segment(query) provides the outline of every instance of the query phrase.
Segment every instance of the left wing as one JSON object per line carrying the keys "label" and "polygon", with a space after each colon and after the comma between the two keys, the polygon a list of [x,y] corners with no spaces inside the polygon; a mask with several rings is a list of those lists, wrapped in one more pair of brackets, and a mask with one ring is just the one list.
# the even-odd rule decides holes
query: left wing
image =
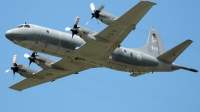
{"label": "left wing", "polygon": [[116,20],[115,20],[114,24],[112,24],[108,26],[102,31],[96,35],[95,36],[95,37],[101,39],[99,40],[103,40],[103,42],[91,43],[87,43],[81,47],[76,51],[80,52],[83,55],[92,57],[93,58],[107,59],[108,57],[120,44],[127,36],[131,31],[135,29],[135,27],[137,24],[150,9],[155,3],[148,1],[140,1],[138,4],[133,7],[128,11]]}
{"label": "left wing", "polygon": [[79,72],[87,69],[97,67],[93,65],[90,65],[86,63],[80,61],[72,60],[71,61],[66,59],[61,59],[61,60],[52,65],[52,67],[53,67],[65,70],[65,71],[62,72],[64,73],[51,73],[44,70],[42,70],[39,72],[33,75],[35,78],[35,79],[33,78],[25,79],[10,87],[9,88],[16,90],[21,91],[28,88],[35,86],[51,81],[53,81],[60,78],[70,75],[75,74]]}

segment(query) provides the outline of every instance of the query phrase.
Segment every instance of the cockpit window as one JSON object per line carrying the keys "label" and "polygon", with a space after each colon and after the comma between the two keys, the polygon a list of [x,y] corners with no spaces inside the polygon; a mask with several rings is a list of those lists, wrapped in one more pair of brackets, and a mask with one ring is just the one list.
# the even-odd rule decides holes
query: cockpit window
{"label": "cockpit window", "polygon": [[30,28],[30,25],[24,25],[24,27],[29,28]]}
{"label": "cockpit window", "polygon": [[30,25],[26,24],[22,24],[17,27],[18,28],[24,28],[22,27],[27,28],[31,28]]}
{"label": "cockpit window", "polygon": [[21,28],[25,25],[19,25],[18,28]]}

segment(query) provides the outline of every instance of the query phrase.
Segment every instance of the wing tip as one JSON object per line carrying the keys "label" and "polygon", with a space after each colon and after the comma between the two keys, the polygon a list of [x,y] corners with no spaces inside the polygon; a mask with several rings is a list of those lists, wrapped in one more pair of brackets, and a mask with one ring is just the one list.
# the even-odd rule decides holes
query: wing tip
{"label": "wing tip", "polygon": [[153,2],[149,0],[141,0],[140,2],[153,3],[151,4],[156,5],[158,3],[154,2]]}
{"label": "wing tip", "polygon": [[191,43],[194,41],[190,39],[185,40]]}
{"label": "wing tip", "polygon": [[12,88],[12,86],[8,88],[21,92],[22,90],[23,89]]}

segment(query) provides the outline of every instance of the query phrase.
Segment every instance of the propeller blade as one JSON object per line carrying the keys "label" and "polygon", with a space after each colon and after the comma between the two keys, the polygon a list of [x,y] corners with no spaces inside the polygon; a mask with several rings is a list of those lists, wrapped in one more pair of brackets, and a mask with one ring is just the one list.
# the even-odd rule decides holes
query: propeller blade
{"label": "propeller blade", "polygon": [[30,65],[32,62],[30,59],[29,64],[29,68],[30,66]]}
{"label": "propeller blade", "polygon": [[13,70],[13,80],[15,77],[15,72]]}
{"label": "propeller blade", "polygon": [[97,19],[96,20],[99,26],[99,23]]}
{"label": "propeller blade", "polygon": [[77,30],[81,27],[78,27],[78,25],[80,17],[78,15],[75,20],[75,21],[74,25],[72,29],[68,27],[65,28],[66,31],[71,31],[72,33],[72,37],[70,42],[70,46],[74,35],[78,35],[79,34],[79,30]]}
{"label": "propeller blade", "polygon": [[13,63],[16,63],[17,59],[17,55],[14,55],[13,58]]}
{"label": "propeller blade", "polygon": [[77,26],[80,18],[79,17],[78,15],[75,20],[75,24],[73,24]]}
{"label": "propeller blade", "polygon": [[37,53],[33,52],[31,55],[31,57],[35,57]]}
{"label": "propeller blade", "polygon": [[88,25],[91,19],[87,22],[86,21],[86,25]]}
{"label": "propeller blade", "polygon": [[88,25],[88,24],[90,21],[90,19],[87,23],[86,21],[86,25]]}
{"label": "propeller blade", "polygon": [[8,69],[4,72],[7,73],[12,69]]}
{"label": "propeller blade", "polygon": [[73,38],[73,35],[70,41],[70,46]]}
{"label": "propeller blade", "polygon": [[29,54],[25,53],[24,56],[25,58],[29,58],[30,57]]}
{"label": "propeller blade", "polygon": [[65,31],[70,31],[72,29],[68,27],[67,28],[66,26]]}
{"label": "propeller blade", "polygon": [[34,63],[36,58],[37,52],[33,52],[30,57],[27,53],[23,55],[25,56],[24,57],[28,58],[29,60],[29,68],[30,66],[30,65],[33,61]]}
{"label": "propeller blade", "polygon": [[98,11],[102,11],[104,9],[105,5],[102,5],[98,10]]}
{"label": "propeller blade", "polygon": [[23,65],[19,65],[15,62],[17,62],[17,55],[14,55],[13,58],[13,66],[11,68],[6,70],[5,73],[7,73],[12,70],[13,72],[13,80],[15,76],[15,72],[18,72],[20,66],[21,68],[22,66]]}
{"label": "propeller blade", "polygon": [[93,2],[92,4],[91,2],[90,7],[92,11],[92,13],[95,13],[95,6]]}

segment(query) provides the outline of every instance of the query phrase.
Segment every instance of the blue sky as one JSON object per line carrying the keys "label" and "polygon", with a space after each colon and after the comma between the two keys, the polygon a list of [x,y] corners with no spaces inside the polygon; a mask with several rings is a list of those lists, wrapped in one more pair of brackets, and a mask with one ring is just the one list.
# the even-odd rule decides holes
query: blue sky
{"label": "blue sky", "polygon": [[[62,31],[68,26],[73,27],[75,16],[80,16],[80,20],[79,25],[89,28],[95,31],[99,32],[107,26],[102,23],[98,24],[94,18],[87,26],[85,24],[90,18],[91,11],[88,5],[93,2],[97,9],[101,4],[105,4],[105,11],[109,12],[119,17],[133,6],[139,2],[139,0],[126,0],[126,3],[122,0],[115,1],[101,0],[68,1],[66,0],[53,1],[45,0],[33,0],[35,1],[20,0],[16,1],[10,0],[0,1],[0,12],[1,16],[0,21],[1,26],[0,30],[1,40],[1,49],[0,47],[1,56],[0,60],[1,64],[0,87],[1,91],[0,98],[0,112],[37,112],[42,111],[55,112],[55,111],[64,112],[129,112],[133,111],[138,112],[200,112],[200,73],[194,73],[183,70],[179,70],[174,72],[147,74],[135,78],[129,76],[130,73],[116,71],[105,68],[92,69],[81,72],[77,75],[73,75],[57,80],[52,83],[48,83],[20,92],[9,89],[8,87],[24,79],[19,75],[17,73],[15,79],[13,79],[12,72],[5,74],[5,70],[12,66],[12,58],[14,54],[18,55],[18,63],[28,65],[28,60],[23,57],[24,53],[32,54],[32,51],[25,49],[14,44],[5,38],[5,32],[10,29],[17,27],[20,24],[25,22],[39,25]],[[142,46],[146,43],[149,29],[152,27],[156,28],[159,32],[162,38],[166,51],[187,39],[195,41],[177,58],[176,63],[200,70],[199,62],[200,49],[200,37],[200,0],[190,0],[153,0],[157,3],[140,22],[137,26],[136,30],[131,32],[121,45],[125,47],[129,47],[133,48]],[[32,63],[31,68],[40,70],[40,68]],[[56,60],[59,60],[60,58],[47,55],[44,55]]]}

